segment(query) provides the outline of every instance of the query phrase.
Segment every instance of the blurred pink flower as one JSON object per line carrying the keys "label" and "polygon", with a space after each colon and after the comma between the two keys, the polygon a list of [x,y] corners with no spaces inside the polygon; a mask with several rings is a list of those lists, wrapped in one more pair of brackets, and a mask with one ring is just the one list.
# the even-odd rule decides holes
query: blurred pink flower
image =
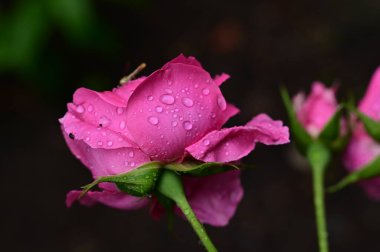
{"label": "blurred pink flower", "polygon": [[[279,121],[275,121],[263,114],[258,115],[245,125],[221,129],[222,125],[240,111],[234,106],[226,102],[219,87],[230,76],[222,74],[212,79],[195,58],[180,55],[149,76],[136,79],[110,91],[98,92],[81,87],[75,92],[73,102],[68,104],[68,111],[60,121],[66,142],[73,153],[91,171],[94,178],[128,172],[147,162],[153,161],[172,162],[181,162],[185,159],[192,158],[207,162],[229,162],[238,160],[250,153],[258,141],[267,145],[289,143],[288,129]],[[243,195],[238,171],[231,171],[220,174],[196,178],[184,178],[185,190],[190,203],[201,222],[217,226],[227,225]],[[123,209],[136,209],[147,205],[152,200],[132,196],[118,190],[115,185],[103,182],[100,186],[102,191],[90,192],[78,201],[85,205],[92,205],[98,202],[108,206]],[[67,196],[67,205],[71,206],[78,198],[80,191],[71,191]]]}
{"label": "blurred pink flower", "polygon": [[296,112],[297,117],[300,122],[311,136],[317,137],[324,128],[330,119],[335,113],[338,107],[337,102],[335,96],[335,88],[327,88],[320,82],[314,82],[312,85],[312,89],[310,94],[306,97],[304,93],[299,93],[293,98],[293,102],[294,108]]}
{"label": "blurred pink flower", "polygon": [[[380,156],[380,144],[374,141],[367,133],[362,123],[356,125],[346,152],[344,158],[344,164],[349,171],[355,171],[360,169],[371,162],[376,158]],[[365,94],[359,105],[359,110],[368,116],[375,120],[380,121],[380,66],[375,72],[372,78]],[[380,200],[380,178],[375,178],[360,183],[370,197],[376,200]]]}

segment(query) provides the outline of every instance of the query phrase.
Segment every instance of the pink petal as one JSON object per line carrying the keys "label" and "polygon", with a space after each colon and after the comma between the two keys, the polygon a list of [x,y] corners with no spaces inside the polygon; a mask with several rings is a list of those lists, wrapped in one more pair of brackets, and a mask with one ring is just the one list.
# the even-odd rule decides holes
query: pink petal
{"label": "pink petal", "polygon": [[185,147],[197,141],[210,131],[220,128],[222,124],[230,115],[235,113],[236,109],[231,108],[227,109],[227,104],[218,87],[213,81],[208,73],[199,67],[189,64],[170,63],[163,69],[155,72],[144,80],[142,84],[138,87],[132,95],[128,103],[126,114],[129,119],[127,122],[128,129],[133,139],[139,146],[142,150],[155,160],[168,161],[172,161],[179,158],[183,155]]}
{"label": "pink petal", "polygon": [[219,75],[216,75],[214,78],[214,82],[219,86],[224,82],[230,78],[230,75],[226,74],[227,73],[223,73]]}
{"label": "pink petal", "polygon": [[274,145],[288,143],[289,141],[289,129],[283,125],[281,121],[273,121],[271,118],[264,114],[260,114],[254,118],[244,126],[240,126],[236,127],[213,131],[194,144],[186,148],[188,153],[198,160],[206,162],[229,162],[238,160],[247,155],[254,149],[256,143],[260,142],[267,145]]}
{"label": "pink petal", "polygon": [[128,81],[127,83],[123,83],[120,87],[116,88],[114,88],[112,92],[113,92],[117,95],[127,101],[127,103],[130,97],[134,91],[146,78],[147,77],[140,77],[140,78]]}
{"label": "pink petal", "polygon": [[380,66],[375,72],[371,80],[363,99],[361,101],[359,107],[360,110],[365,113],[369,116],[376,120],[380,120]]}
{"label": "pink petal", "polygon": [[[377,143],[367,135],[361,124],[355,131],[347,148],[347,150],[344,156],[344,163],[347,169],[352,172],[353,171],[359,170],[371,162],[376,158],[380,156],[380,144]],[[380,178],[377,178],[361,182],[361,184],[366,191],[369,196],[370,197],[376,200],[380,200]]]}
{"label": "pink petal", "polygon": [[297,113],[297,116],[302,125],[306,128],[309,133],[314,136],[317,136],[336,111],[338,105],[337,104],[335,96],[335,89],[331,88],[326,88],[322,83],[318,82],[314,82],[312,86],[312,90],[310,95],[305,99],[302,93],[295,96],[294,101],[294,106]]}
{"label": "pink petal", "polygon": [[197,217],[202,223],[206,223],[215,226],[225,226],[234,215],[237,207],[243,196],[243,189],[240,182],[240,172],[236,170],[205,177],[185,177],[184,180],[185,193],[188,198],[189,202]]}
{"label": "pink petal", "polygon": [[[106,127],[97,127],[92,124],[87,122],[83,120],[83,118],[78,117],[70,112],[67,112],[64,117],[60,119],[62,125],[63,133],[69,135],[73,138],[77,140],[82,140],[86,142],[90,147],[95,148],[102,148],[111,149],[125,147],[137,147],[135,143],[128,139],[128,134],[126,130],[124,130],[124,134],[116,132]],[[124,122],[124,127],[126,127],[125,124]]]}
{"label": "pink petal", "polygon": [[202,68],[202,67],[199,61],[198,61],[193,57],[192,56],[186,57],[182,54],[180,54],[180,55],[170,61],[163,66],[163,69],[170,67],[170,64],[180,64],[191,65]]}
{"label": "pink petal", "polygon": [[[83,88],[79,88],[74,95],[73,103],[68,103],[68,112],[60,121],[67,133],[72,133],[79,139],[91,138],[88,143],[95,148],[99,141],[103,142],[103,145],[106,145],[108,141],[112,141],[115,145],[119,138],[128,138],[128,133],[126,125],[126,101],[114,93],[106,91],[102,93]],[[123,146],[127,145],[124,140],[117,142]]]}
{"label": "pink petal", "polygon": [[148,204],[149,200],[146,198],[135,197],[122,192],[106,191],[107,190],[101,191],[91,191],[86,194],[82,199],[78,199],[81,191],[73,190],[68,193],[66,199],[66,203],[67,207],[71,207],[74,202],[78,200],[83,205],[88,206],[92,206],[97,203],[100,203],[107,206],[114,208],[125,210],[133,210],[141,208]]}
{"label": "pink petal", "polygon": [[127,172],[132,170],[145,163],[150,161],[149,157],[140,150],[136,148],[130,147],[125,147],[113,149],[97,148],[93,148],[87,144],[82,140],[70,139],[66,133],[64,133],[65,139],[69,147],[72,152],[84,165],[90,169],[94,178],[102,176],[114,175]]}

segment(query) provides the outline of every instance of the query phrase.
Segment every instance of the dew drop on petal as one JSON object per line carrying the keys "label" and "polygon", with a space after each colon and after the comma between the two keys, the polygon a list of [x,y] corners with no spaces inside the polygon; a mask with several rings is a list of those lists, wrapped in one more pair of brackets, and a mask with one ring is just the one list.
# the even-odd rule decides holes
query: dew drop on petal
{"label": "dew drop on petal", "polygon": [[159,122],[158,118],[153,116],[152,116],[148,118],[149,123],[151,123],[153,125],[157,125]]}
{"label": "dew drop on petal", "polygon": [[200,86],[197,84],[195,84],[194,87],[196,89]]}
{"label": "dew drop on petal", "polygon": [[174,127],[176,127],[178,123],[176,122],[178,121],[172,121],[171,125]]}
{"label": "dew drop on petal", "polygon": [[216,114],[212,112],[211,115],[212,118],[215,118],[216,116]]}
{"label": "dew drop on petal", "polygon": [[155,108],[156,112],[161,113],[163,110],[164,109],[160,106],[158,106]]}
{"label": "dew drop on petal", "polygon": [[112,146],[113,144],[113,142],[112,141],[108,141],[107,144],[108,146]]}
{"label": "dew drop on petal", "polygon": [[221,95],[219,95],[217,99],[217,103],[219,107],[221,110],[225,110],[227,105],[226,106],[226,102],[223,96]]}
{"label": "dew drop on petal", "polygon": [[210,144],[210,140],[208,139],[204,139],[203,142],[204,145],[207,146]]}
{"label": "dew drop on petal", "polygon": [[161,102],[165,104],[170,105],[174,103],[175,102],[175,98],[171,95],[165,94],[166,95],[162,95],[160,98]]}
{"label": "dew drop on petal", "polygon": [[136,166],[135,165],[135,162],[131,162],[130,165],[132,167]]}
{"label": "dew drop on petal", "polygon": [[172,94],[174,92],[170,89],[165,89],[165,92],[168,94]]}
{"label": "dew drop on petal", "polygon": [[103,144],[103,142],[102,141],[98,141],[97,144],[97,145],[102,146]]}
{"label": "dew drop on petal", "polygon": [[119,126],[122,131],[124,129],[126,125],[125,121],[121,121]]}
{"label": "dew drop on petal", "polygon": [[120,107],[119,106],[116,110],[117,114],[121,115],[124,111],[124,109]]}
{"label": "dew drop on petal", "polygon": [[193,126],[191,122],[189,121],[184,121],[183,124],[183,128],[186,130],[191,130]]}
{"label": "dew drop on petal", "polygon": [[111,122],[110,119],[109,119],[105,116],[101,116],[99,120],[99,126],[103,127],[107,127],[110,123]]}
{"label": "dew drop on petal", "polygon": [[202,91],[202,94],[207,96],[208,94],[209,96],[210,90],[208,88],[204,88]]}
{"label": "dew drop on petal", "polygon": [[79,113],[83,113],[85,110],[83,106],[81,105],[80,105],[76,107],[76,112]]}
{"label": "dew drop on petal", "polygon": [[93,107],[91,104],[89,105],[88,106],[87,111],[90,112],[92,112],[94,108]]}
{"label": "dew drop on petal", "polygon": [[148,101],[152,101],[153,100],[153,96],[149,95],[147,98]]}
{"label": "dew drop on petal", "polygon": [[130,151],[128,155],[129,157],[133,158],[134,156],[134,151]]}
{"label": "dew drop on petal", "polygon": [[192,107],[194,103],[192,99],[186,97],[185,96],[182,100],[183,105],[187,107]]}

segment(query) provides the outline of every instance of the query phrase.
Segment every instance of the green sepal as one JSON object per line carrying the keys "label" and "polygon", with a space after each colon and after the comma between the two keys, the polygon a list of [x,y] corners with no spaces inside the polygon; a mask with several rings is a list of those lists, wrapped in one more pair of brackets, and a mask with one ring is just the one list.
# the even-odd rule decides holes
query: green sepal
{"label": "green sepal", "polygon": [[343,111],[343,106],[339,106],[334,114],[327,123],[319,135],[318,139],[319,139],[324,142],[329,144],[340,137],[341,121],[341,119]]}
{"label": "green sepal", "polygon": [[370,179],[376,177],[380,176],[380,157],[378,157],[369,164],[365,166],[359,170],[356,171],[351,173],[338,182],[337,184],[332,186],[328,188],[327,192],[335,192],[342,189],[351,184]]}
{"label": "green sepal", "polygon": [[298,120],[292,103],[288,93],[285,88],[281,88],[280,90],[282,98],[283,101],[288,115],[290,126],[291,134],[297,147],[302,154],[306,156],[306,152],[307,148],[313,141],[312,137],[309,134]]}
{"label": "green sepal", "polygon": [[143,197],[150,195],[154,189],[158,178],[160,174],[162,165],[160,162],[151,162],[143,165],[129,172],[117,175],[100,177],[91,183],[83,187],[82,186],[83,190],[80,197],[82,197],[91,189],[100,183],[104,182],[108,182],[115,183],[120,190],[134,196]]}
{"label": "green sepal", "polygon": [[214,162],[198,163],[194,163],[188,162],[190,163],[172,163],[165,165],[165,168],[169,170],[175,171],[175,172],[189,175],[200,176],[206,176],[214,174],[221,173],[234,169],[239,169],[238,167],[232,164],[226,163]]}
{"label": "green sepal", "polygon": [[355,109],[355,111],[358,116],[358,117],[363,124],[367,132],[375,141],[380,142],[380,122],[374,120],[365,114]]}

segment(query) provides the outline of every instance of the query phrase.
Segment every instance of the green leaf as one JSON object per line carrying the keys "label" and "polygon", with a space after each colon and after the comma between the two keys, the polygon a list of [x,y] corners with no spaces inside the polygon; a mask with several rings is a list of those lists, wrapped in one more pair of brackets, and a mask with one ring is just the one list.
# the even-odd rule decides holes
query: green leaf
{"label": "green leaf", "polygon": [[150,194],[154,189],[161,170],[162,164],[159,162],[151,162],[143,165],[132,171],[118,175],[101,177],[89,184],[83,187],[83,192],[82,190],[81,197],[82,197],[92,188],[100,183],[105,182],[110,182],[115,183],[120,190],[126,192],[131,195],[140,197],[144,197]]}
{"label": "green leaf", "polygon": [[336,111],[334,115],[333,115],[325,126],[318,138],[324,142],[330,143],[340,137],[341,119],[343,111],[343,106],[339,106]]}
{"label": "green leaf", "polygon": [[292,103],[288,93],[287,92],[285,88],[281,88],[280,90],[283,101],[288,115],[290,125],[290,129],[295,142],[299,150],[302,154],[306,155],[306,151],[308,146],[313,142],[312,138],[298,120]]}
{"label": "green leaf", "polygon": [[359,182],[365,180],[380,176],[380,156],[373,161],[359,170],[356,171],[351,173],[345,177],[339,182],[335,185],[328,188],[329,193],[330,192],[335,192],[342,189],[351,184]]}
{"label": "green leaf", "polygon": [[363,123],[367,132],[375,141],[380,142],[380,122],[374,120],[365,114],[357,110],[356,109],[356,114],[357,114],[359,118]]}
{"label": "green leaf", "polygon": [[222,173],[232,169],[240,169],[236,166],[231,164],[226,163],[212,162],[209,162],[205,163],[173,163],[165,165],[165,168],[176,172],[190,175],[201,176],[206,176],[219,173]]}

